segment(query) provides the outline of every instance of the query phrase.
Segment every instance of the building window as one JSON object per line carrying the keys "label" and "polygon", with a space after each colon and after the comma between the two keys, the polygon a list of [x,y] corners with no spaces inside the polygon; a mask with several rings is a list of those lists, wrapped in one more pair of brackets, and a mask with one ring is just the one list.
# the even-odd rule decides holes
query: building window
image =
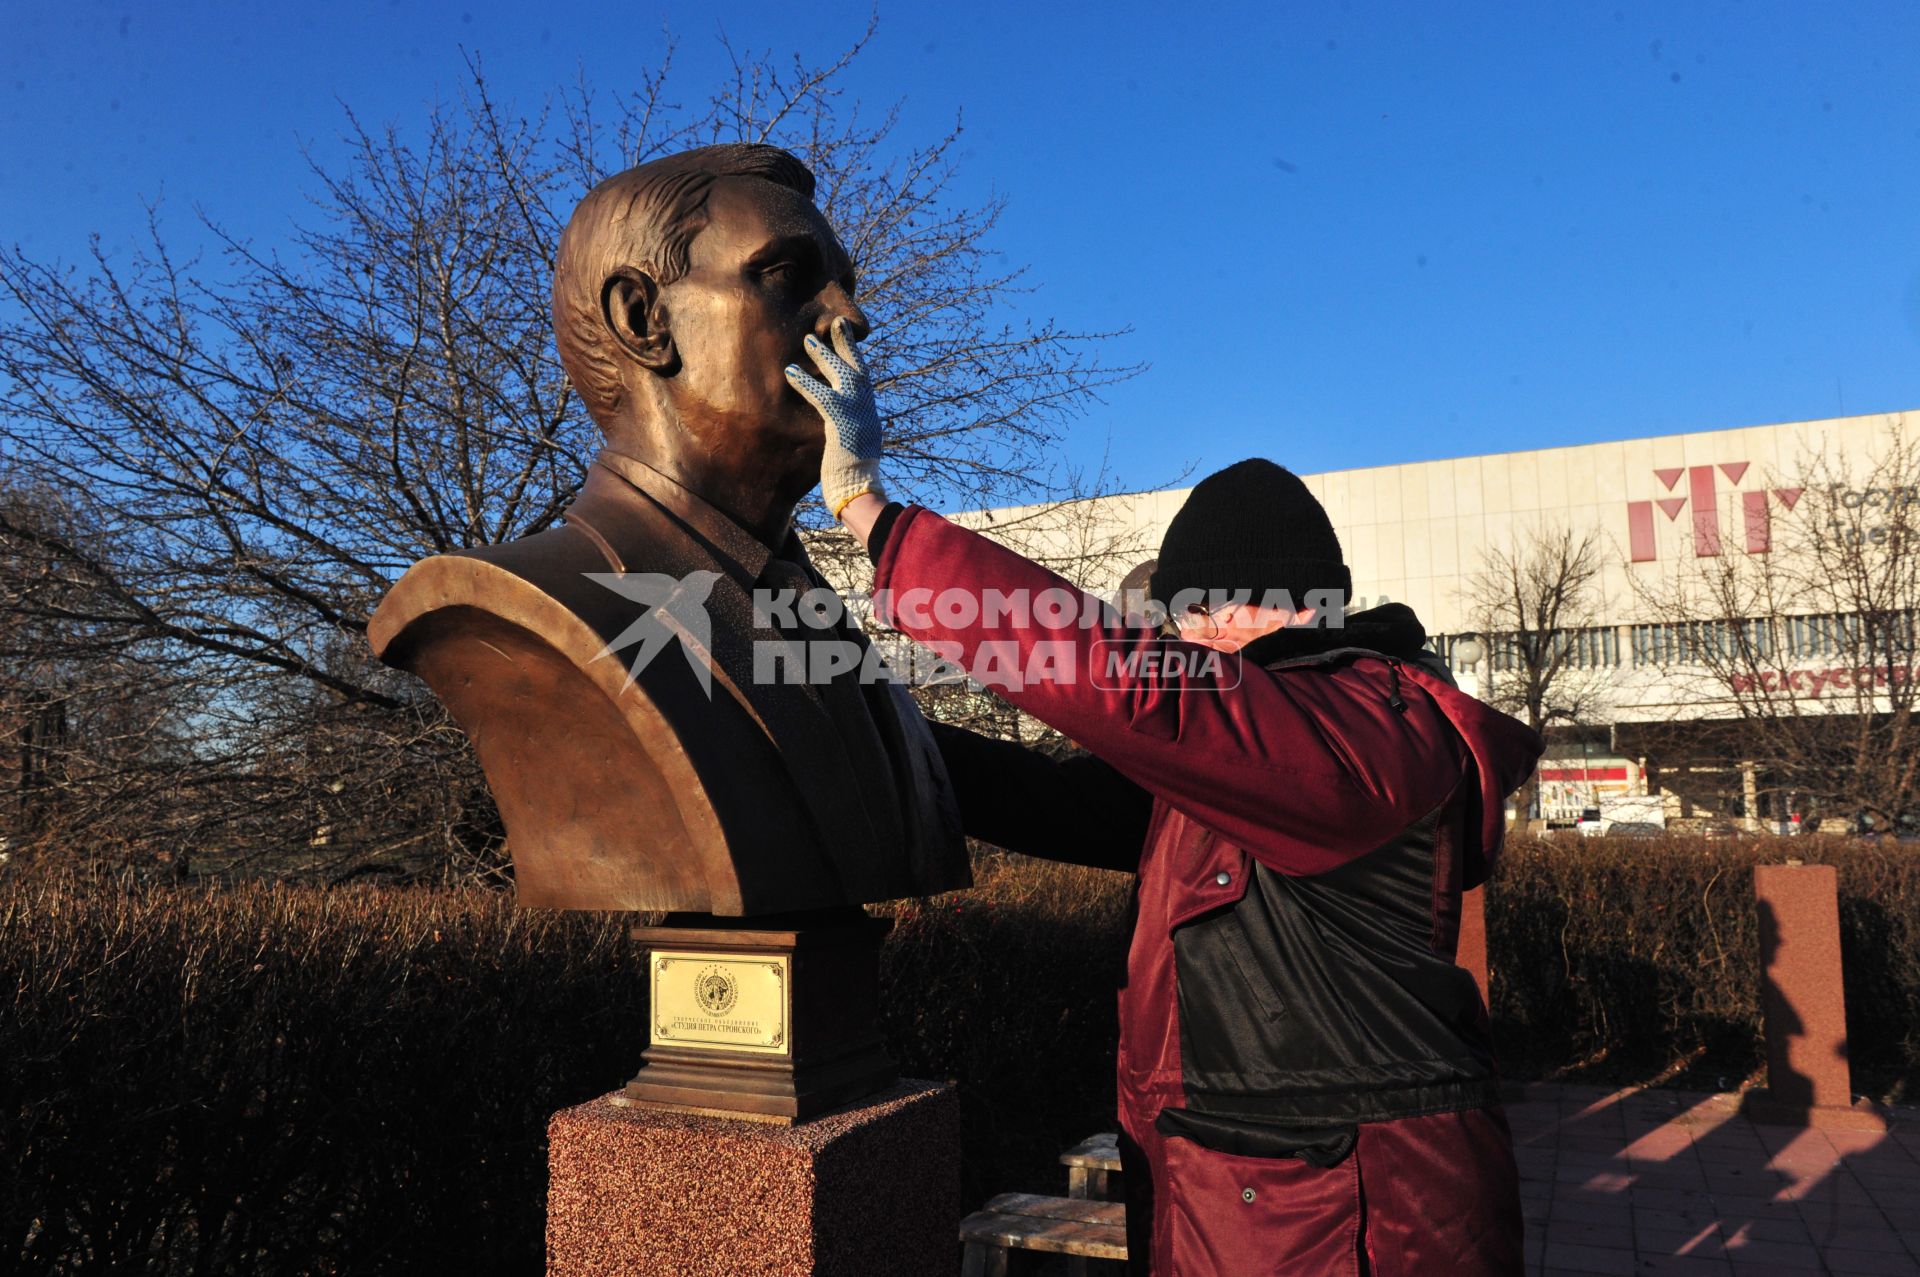
{"label": "building window", "polygon": [[[1554,636],[1567,669],[1651,668],[1677,666],[1740,666],[1763,661],[1832,658],[1873,662],[1920,659],[1920,613],[1902,611],[1869,618],[1854,614],[1636,624],[1628,627],[1593,627],[1560,632]],[[1492,672],[1513,673],[1525,667],[1517,634],[1484,636]],[[1454,647],[1463,635],[1443,635],[1430,638],[1430,647],[1452,666]]]}
{"label": "building window", "polygon": [[1632,663],[1636,668],[1704,664],[1736,657],[1741,653],[1743,642],[1754,643],[1752,621],[1735,623],[1724,620],[1633,625],[1630,636]]}
{"label": "building window", "polygon": [[1572,631],[1567,636],[1567,663],[1571,668],[1590,669],[1614,668],[1620,664],[1619,633],[1617,627],[1594,627]]}
{"label": "building window", "polygon": [[[1592,627],[1555,633],[1553,640],[1567,668],[1592,669],[1615,668],[1621,664],[1623,648],[1620,631],[1618,627]],[[1515,634],[1498,634],[1481,637],[1488,655],[1487,662],[1494,672],[1515,672],[1523,669],[1525,664],[1519,636]],[[1452,668],[1456,666],[1454,650],[1464,635],[1435,635],[1429,637],[1428,646]]]}

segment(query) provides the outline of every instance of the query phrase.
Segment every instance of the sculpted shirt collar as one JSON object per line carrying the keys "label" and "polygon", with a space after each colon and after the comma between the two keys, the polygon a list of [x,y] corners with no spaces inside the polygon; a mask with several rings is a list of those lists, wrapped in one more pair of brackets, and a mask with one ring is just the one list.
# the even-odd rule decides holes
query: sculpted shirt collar
{"label": "sculpted shirt collar", "polygon": [[[730,566],[747,582],[757,581],[776,552],[720,508],[703,499],[667,475],[638,459],[606,447],[596,457],[595,464],[624,480],[684,521],[725,556]],[[806,561],[790,522],[782,535],[777,557],[798,564]]]}

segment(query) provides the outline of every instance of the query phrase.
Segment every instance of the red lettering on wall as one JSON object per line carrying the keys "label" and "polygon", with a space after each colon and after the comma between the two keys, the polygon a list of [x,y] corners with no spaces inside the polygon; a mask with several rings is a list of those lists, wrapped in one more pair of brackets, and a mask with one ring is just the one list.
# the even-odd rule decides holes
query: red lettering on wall
{"label": "red lettering on wall", "polygon": [[1736,696],[1759,689],[1765,692],[1788,691],[1817,699],[1828,690],[1849,690],[1864,691],[1906,684],[1915,677],[1913,666],[1864,666],[1836,667],[1818,670],[1762,671],[1758,675],[1742,672],[1728,673],[1727,680],[1730,689]]}
{"label": "red lettering on wall", "polygon": [[1628,516],[1630,540],[1630,556],[1632,563],[1654,561],[1657,557],[1655,545],[1651,501],[1637,501],[1628,503]]}
{"label": "red lettering on wall", "polygon": [[1709,465],[1691,467],[1689,471],[1690,493],[1693,509],[1694,550],[1697,557],[1711,557],[1720,555],[1720,524],[1717,504],[1715,468]]}
{"label": "red lettering on wall", "polygon": [[1748,553],[1767,553],[1770,549],[1770,509],[1768,493],[1761,491],[1742,493],[1742,499],[1744,508],[1745,548]]}

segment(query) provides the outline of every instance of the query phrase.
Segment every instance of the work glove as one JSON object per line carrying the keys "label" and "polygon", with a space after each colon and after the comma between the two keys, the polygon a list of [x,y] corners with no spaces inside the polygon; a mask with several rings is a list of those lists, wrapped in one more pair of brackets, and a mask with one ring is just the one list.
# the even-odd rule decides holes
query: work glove
{"label": "work glove", "polygon": [[826,507],[837,520],[843,508],[857,496],[869,492],[885,497],[878,475],[882,446],[882,428],[870,380],[855,351],[848,321],[840,317],[831,323],[832,349],[812,334],[804,340],[807,352],[827,380],[822,382],[792,363],[784,369],[790,384],[820,413],[825,422],[825,448],[822,459],[821,491]]}

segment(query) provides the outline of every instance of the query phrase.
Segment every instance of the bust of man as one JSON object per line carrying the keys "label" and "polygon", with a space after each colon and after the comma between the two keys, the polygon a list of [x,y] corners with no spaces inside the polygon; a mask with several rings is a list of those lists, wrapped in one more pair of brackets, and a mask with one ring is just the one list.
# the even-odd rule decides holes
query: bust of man
{"label": "bust of man", "polygon": [[860,677],[872,662],[811,683],[766,653],[793,640],[865,645],[856,628],[797,630],[794,611],[752,607],[756,590],[783,599],[822,585],[791,526],[793,506],[817,482],[824,435],[818,415],[787,383],[783,370],[839,318],[865,336],[850,259],[812,200],[813,176],[793,155],[768,145],[709,146],[656,160],[604,180],[577,207],[561,240],[554,276],[554,319],[561,362],[606,439],[562,525],[517,541],[422,560],[385,597],[368,630],[376,655],[425,679],[473,741],[504,820],[522,904],[583,909],[653,909],[744,915],[825,908],[948,890],[968,883],[967,861],[945,772],[924,720],[899,684]]}

